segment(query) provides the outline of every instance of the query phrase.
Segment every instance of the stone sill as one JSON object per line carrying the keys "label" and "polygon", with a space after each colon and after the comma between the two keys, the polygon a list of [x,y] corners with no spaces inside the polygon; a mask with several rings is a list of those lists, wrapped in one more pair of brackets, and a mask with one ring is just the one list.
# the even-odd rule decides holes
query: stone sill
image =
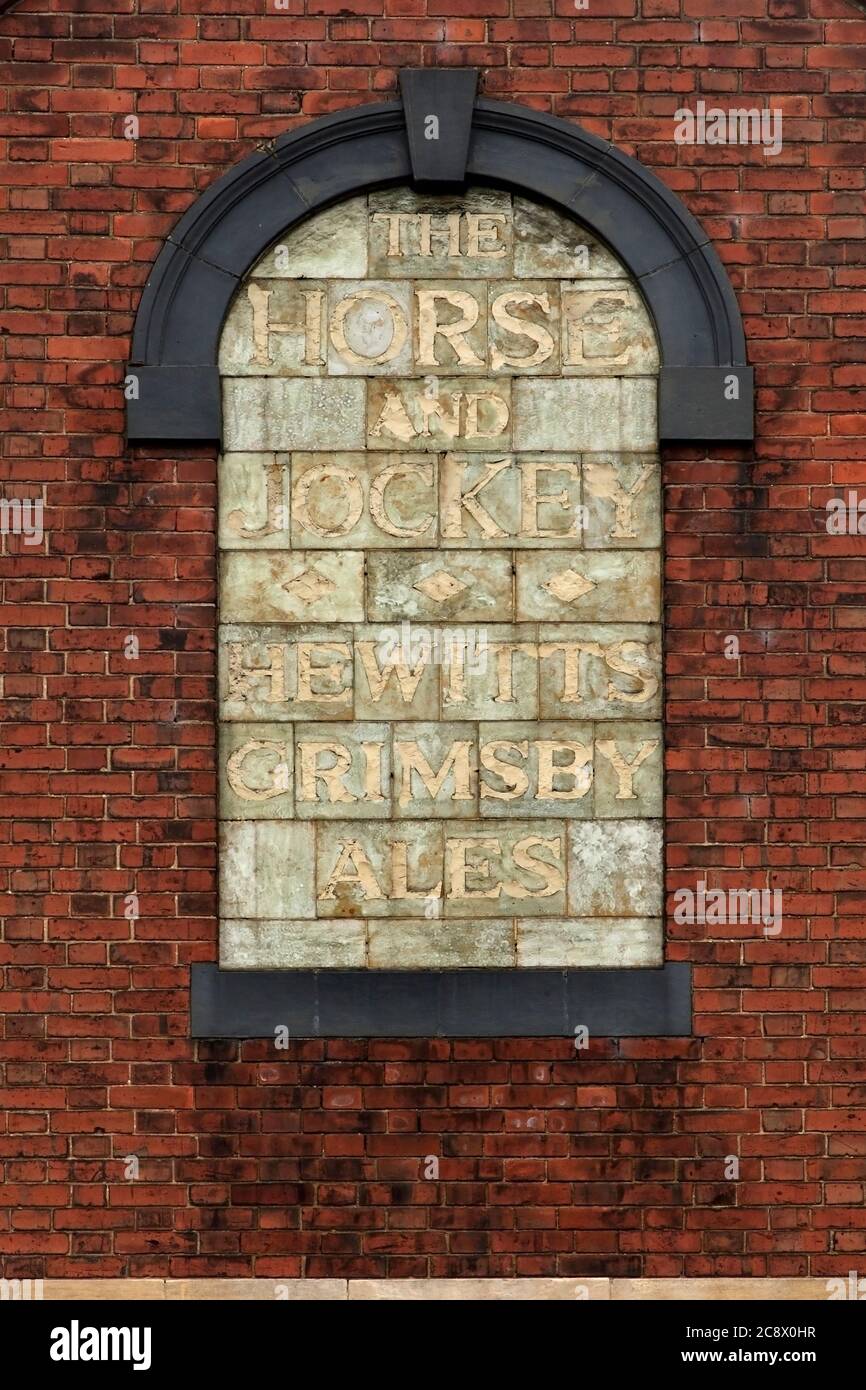
{"label": "stone sill", "polygon": [[348,1300],[477,1301],[739,1301],[827,1301],[829,1297],[826,1278],[760,1278],[581,1279],[541,1278],[321,1279],[237,1278],[189,1279],[45,1279],[42,1292],[45,1301],[112,1301],[135,1300],[160,1301],[344,1301]]}

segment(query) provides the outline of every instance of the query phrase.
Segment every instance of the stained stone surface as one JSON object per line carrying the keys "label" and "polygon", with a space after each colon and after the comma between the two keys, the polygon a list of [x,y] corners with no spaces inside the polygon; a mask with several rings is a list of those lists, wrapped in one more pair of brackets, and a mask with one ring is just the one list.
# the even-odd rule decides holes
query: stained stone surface
{"label": "stained stone surface", "polygon": [[228,621],[255,622],[359,621],[364,618],[364,558],[362,552],[345,550],[338,552],[302,551],[249,553],[228,551],[223,555],[220,573],[220,603],[222,616]]}
{"label": "stained stone surface", "polygon": [[[511,381],[496,378],[433,376],[434,368],[430,367],[428,380],[416,379],[407,380],[375,378],[367,382],[367,447],[374,449],[441,451],[452,448],[463,450],[486,450],[511,447],[512,432]],[[611,447],[610,439],[597,447]]]}
{"label": "stained stone surface", "polygon": [[515,379],[513,391],[513,447],[518,450],[563,450],[573,447],[576,438],[587,451],[653,450],[657,433],[655,381],[645,377],[583,377]]}
{"label": "stained stone surface", "polygon": [[311,380],[299,378],[262,376],[253,378],[224,378],[224,439],[226,450],[339,448],[350,449],[364,446],[364,383],[355,379]]}
{"label": "stained stone surface", "polygon": [[290,725],[277,723],[224,723],[220,726],[219,749],[219,810],[223,820],[284,820],[294,818],[294,755],[292,729]]}
{"label": "stained stone surface", "polygon": [[660,917],[663,907],[662,876],[662,830],[660,820],[624,819],[613,824],[605,822],[586,823],[572,829],[570,841],[569,888],[569,909],[575,916],[591,918],[631,913],[639,917]]}
{"label": "stained stone surface", "polygon": [[438,457],[384,452],[298,453],[291,456],[291,545],[343,549],[403,549],[436,544],[439,538]]}
{"label": "stained stone surface", "polygon": [[658,719],[661,714],[661,652],[658,628],[655,624],[618,623],[614,624],[539,624],[540,694],[540,717],[590,718],[599,720],[631,718],[636,714]]}
{"label": "stained stone surface", "polygon": [[603,551],[578,553],[548,550],[522,553],[516,557],[516,597],[518,618],[560,621],[571,619],[593,622],[615,621],[626,613],[637,622],[657,621],[660,617],[661,585],[659,552],[653,551],[625,552]]}
{"label": "stained stone surface", "polygon": [[410,553],[370,552],[367,564],[367,609],[371,619],[386,621],[399,618],[433,621],[487,622],[512,618],[513,588],[510,552],[416,551]]}
{"label": "stained stone surface", "polygon": [[663,958],[661,571],[661,489],[656,426],[657,345],[639,288],[599,239],[560,213],[503,191],[472,187],[454,196],[392,188],[328,208],[279,240],[240,284],[222,333],[224,451],[219,466],[220,961],[224,969],[658,968]]}
{"label": "stained stone surface", "polygon": [[371,918],[368,929],[368,963],[371,968],[403,969],[479,967],[494,968],[516,965],[514,930],[511,918],[486,920],[470,924],[432,919],[403,919],[397,922]]}
{"label": "stained stone surface", "polygon": [[518,921],[516,939],[518,965],[534,967],[574,967],[615,969],[663,965],[663,936],[661,919],[605,919],[601,931],[598,918],[567,918],[553,921],[542,919]]}

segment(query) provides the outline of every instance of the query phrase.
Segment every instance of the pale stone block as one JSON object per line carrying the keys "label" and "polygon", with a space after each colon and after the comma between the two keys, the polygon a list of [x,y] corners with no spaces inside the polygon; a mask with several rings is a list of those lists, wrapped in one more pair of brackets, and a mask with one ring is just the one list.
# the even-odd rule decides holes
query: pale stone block
{"label": "pale stone block", "polygon": [[591,283],[563,284],[561,289],[562,369],[564,375],[610,376],[647,375],[658,372],[659,360],[654,331],[646,309],[636,287],[626,281],[595,281]]}
{"label": "pale stone block", "polygon": [[595,746],[595,814],[600,819],[661,817],[663,810],[663,753],[661,724],[619,721],[607,727],[598,725]]}
{"label": "pale stone block", "polygon": [[449,719],[473,719],[496,720],[533,719],[538,718],[538,654],[537,629],[532,625],[489,625],[484,626],[483,641],[464,651],[455,643],[446,651],[442,667],[442,717]]}
{"label": "pale stone block", "polygon": [[523,280],[489,287],[489,359],[491,371],[517,375],[559,375],[561,371],[561,296],[559,283],[551,280]]}
{"label": "pale stone block", "polygon": [[[459,1278],[382,1279],[378,1280],[353,1279],[348,1281],[349,1300],[380,1301],[393,1300],[410,1301],[566,1301],[572,1303],[586,1301],[608,1301],[610,1281],[605,1278],[488,1278]],[[646,1283],[698,1283],[702,1281],[657,1280]]]}
{"label": "pale stone block", "polygon": [[394,969],[500,968],[515,966],[514,934],[511,919],[496,919],[470,923],[421,919],[401,919],[396,921],[376,920],[370,921],[368,963],[371,968]]}
{"label": "pale stone block", "polygon": [[628,273],[613,254],[586,229],[573,219],[565,216],[548,206],[515,197],[513,201],[514,235],[514,273],[520,277],[558,277],[570,279],[627,279]]}
{"label": "pale stone block", "polygon": [[369,196],[369,238],[370,274],[391,278],[436,277],[455,279],[495,279],[512,275],[512,230],[511,195],[500,190],[471,187],[459,195],[423,194],[405,188],[387,189]]}
{"label": "pale stone block", "polygon": [[[340,1279],[280,1278],[241,1278],[220,1277],[211,1279],[168,1279],[164,1281],[166,1298],[171,1300],[242,1301],[345,1301],[347,1297],[347,1280]],[[139,1282],[163,1285],[163,1280],[137,1281],[123,1279],[110,1282],[127,1285]],[[91,1281],[68,1281],[86,1285]]]}
{"label": "pale stone block", "polygon": [[305,724],[295,724],[295,803],[297,817],[318,819],[349,818],[381,819],[390,817],[392,812],[391,775],[391,726],[387,724]]}
{"label": "pale stone block", "polygon": [[220,827],[220,913],[222,918],[267,918],[286,917],[299,918],[315,916],[315,892],[313,878],[314,852],[314,831],[311,825],[294,821],[225,821]]}
{"label": "pale stone block", "polygon": [[462,822],[448,822],[445,829],[444,860],[444,914],[446,918],[521,916],[561,916],[565,910],[567,866],[566,828],[563,820],[485,823],[475,820]]}
{"label": "pale stone block", "polygon": [[540,672],[540,713],[545,718],[577,718],[614,721],[639,715],[649,718],[661,718],[662,704],[661,630],[657,624],[541,624],[538,628]]}
{"label": "pale stone block", "polygon": [[[767,1301],[826,1301],[830,1294],[827,1278],[790,1277],[768,1278],[750,1276],[740,1277],[611,1279],[611,1299],[628,1301]],[[848,1287],[846,1276],[839,1276],[844,1290]]]}
{"label": "pale stone block", "polygon": [[517,378],[513,381],[514,447],[519,450],[567,450],[577,442],[584,451],[650,450],[656,447],[656,382],[654,378],[576,377],[553,379],[540,377],[531,379]]}
{"label": "pale stone block", "polygon": [[317,449],[349,450],[364,447],[365,383],[356,379],[329,379],[225,377],[223,381],[224,446],[227,451]]}
{"label": "pale stone block", "polygon": [[663,939],[661,919],[569,918],[560,920],[540,919],[519,919],[517,923],[517,962],[519,966],[529,968],[588,968],[611,969],[660,967],[663,963]]}
{"label": "pale stone block", "polygon": [[394,810],[397,817],[465,817],[478,814],[478,751],[475,725],[456,723],[417,723],[394,724]]}
{"label": "pale stone block", "polygon": [[258,262],[251,273],[254,277],[315,279],[320,278],[359,279],[367,274],[367,214],[366,197],[350,198],[316,214],[281,237]]}
{"label": "pale stone block", "polygon": [[458,285],[451,281],[422,280],[414,283],[415,348],[413,370],[418,374],[476,375],[488,371],[488,285],[482,281],[465,281]]}
{"label": "pale stone block", "polygon": [[581,546],[581,467],[579,455],[544,453],[513,455],[498,453],[463,454],[449,451],[440,464],[440,525],[443,547],[497,547],[507,543],[526,548],[549,548],[553,543]]}
{"label": "pale stone block", "polygon": [[662,539],[660,467],[655,457],[643,454],[585,455],[583,462],[583,499],[585,514],[583,545],[589,549],[660,548]]}
{"label": "pale stone block", "polygon": [[222,550],[285,549],[289,547],[290,470],[288,456],[271,453],[223,453],[218,466],[219,524],[219,545]]}
{"label": "pale stone block", "polygon": [[383,621],[405,619],[463,623],[507,620],[513,617],[511,553],[503,551],[470,552],[466,550],[447,552],[432,550],[411,553],[372,551],[367,554],[367,610],[369,619]]}
{"label": "pale stone block", "polygon": [[[455,447],[463,451],[511,448],[511,379],[451,376],[435,378],[431,385],[423,380],[372,378],[367,382],[367,448],[436,451]],[[329,447],[325,443],[310,447]]]}
{"label": "pale stone block", "polygon": [[660,917],[663,910],[663,834],[661,820],[592,821],[569,827],[568,903],[570,912],[577,917]]}
{"label": "pale stone block", "polygon": [[257,920],[228,920],[223,918],[220,925],[220,967],[224,969],[266,969],[363,968],[366,963],[366,924],[362,921],[339,920],[325,922],[279,919]]}
{"label": "pale stone block", "polygon": [[438,457],[380,452],[349,452],[345,453],[295,453],[292,458],[292,542],[295,547],[347,549],[372,548],[413,548],[438,541]]}
{"label": "pale stone block", "polygon": [[658,450],[657,396],[658,390],[657,374],[649,378],[624,376],[620,381],[621,395],[621,441],[618,449],[629,451]]}
{"label": "pale stone block", "polygon": [[361,551],[338,551],[312,551],[224,552],[220,567],[220,610],[222,618],[229,622],[266,623],[275,622],[298,623],[317,621],[364,621],[364,556]]}
{"label": "pale stone block", "polygon": [[341,281],[330,284],[328,294],[328,374],[334,376],[407,375],[413,371],[413,324],[415,313],[411,286],[407,283],[370,280],[346,283]]}
{"label": "pale stone block", "polygon": [[399,823],[322,821],[317,823],[316,866],[316,908],[318,918],[404,917],[426,911],[438,917],[442,910],[443,830],[442,823],[409,821]]}
{"label": "pale stone block", "polygon": [[77,1277],[68,1279],[50,1278],[42,1281],[42,1297],[45,1301],[72,1302],[108,1301],[115,1302],[162,1301],[166,1296],[165,1281],[161,1278],[138,1278],[132,1277],[97,1279]]}
{"label": "pale stone block", "polygon": [[319,377],[325,374],[325,351],[327,324],[327,288],[324,283],[250,280],[242,285],[234,299],[221,334],[219,352],[219,368],[224,377],[297,376]]}
{"label": "pale stone block", "polygon": [[479,791],[480,815],[485,818],[540,817],[590,818],[593,813],[593,728],[589,723],[564,722],[494,723],[479,725],[480,786]]}
{"label": "pale stone block", "polygon": [[219,814],[223,820],[273,820],[290,818],[294,815],[292,730],[284,723],[223,723],[219,728]]}
{"label": "pale stone block", "polygon": [[351,720],[353,716],[353,655],[351,626],[299,626],[291,628],[249,625],[228,625],[219,627],[219,669],[220,719],[274,721],[301,719]]}
{"label": "pale stone block", "polygon": [[564,550],[519,552],[515,556],[518,618],[559,621],[610,622],[627,615],[636,622],[650,622],[659,618],[661,610],[661,578],[659,553],[647,551],[615,551],[571,552]]}
{"label": "pale stone block", "polygon": [[405,641],[401,627],[374,625],[354,629],[354,704],[356,717],[366,719],[414,719],[435,720],[440,717],[440,667],[433,659],[432,645],[418,645],[411,640]]}

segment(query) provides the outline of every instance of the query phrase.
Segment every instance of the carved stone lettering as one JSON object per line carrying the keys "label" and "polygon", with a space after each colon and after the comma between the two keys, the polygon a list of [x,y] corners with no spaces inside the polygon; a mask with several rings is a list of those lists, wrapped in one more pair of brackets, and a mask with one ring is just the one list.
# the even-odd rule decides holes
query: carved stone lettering
{"label": "carved stone lettering", "polygon": [[225,449],[219,463],[220,962],[224,969],[349,969],[647,967],[662,963],[661,491],[655,413],[658,350],[640,288],[596,237],[563,215],[502,190],[471,187],[454,195],[393,188],[331,206],[276,243],[240,284],[221,336]]}

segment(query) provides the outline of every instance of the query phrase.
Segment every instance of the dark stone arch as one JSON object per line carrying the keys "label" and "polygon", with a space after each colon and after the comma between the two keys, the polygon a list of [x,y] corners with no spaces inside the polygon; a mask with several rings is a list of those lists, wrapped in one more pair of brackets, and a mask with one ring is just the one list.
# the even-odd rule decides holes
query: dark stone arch
{"label": "dark stone arch", "polygon": [[[737,439],[751,437],[751,379],[736,299],[706,235],[662,183],[610,145],[569,124],[508,104],[475,99],[465,73],[402,74],[403,102],[364,107],[316,121],[248,157],[210,188],[182,217],[159,256],[141,299],[129,371],[139,380],[139,398],[129,403],[130,440],[221,441],[221,410],[218,350],[223,323],[239,285],[264,252],[291,228],[327,206],[369,190],[400,184],[445,190],[472,182],[507,188],[569,214],[608,244],[640,286],[656,327],[661,352],[660,411],[662,438]],[[365,971],[354,969],[243,970],[196,962],[191,971],[191,1035],[233,1037],[273,1036],[273,1019],[283,1021],[293,1036],[572,1036],[578,1023],[606,1036],[687,1036],[691,1030],[691,972],[688,964],[668,960],[661,969],[524,969]],[[438,111],[446,151],[419,137],[418,125]],[[721,404],[725,379],[739,383],[741,400]]]}
{"label": "dark stone arch", "polygon": [[[218,340],[230,303],[243,277],[275,240],[312,214],[338,201],[369,190],[402,183],[425,187],[454,187],[454,147],[460,148],[465,180],[499,186],[548,203],[580,222],[609,246],[639,284],[656,329],[661,355],[659,383],[659,431],[661,440],[735,441],[752,439],[753,388],[738,305],[725,271],[701,226],[657,177],[610,144],[562,120],[509,103],[466,99],[466,70],[401,74],[404,101],[359,107],[309,123],[240,162],[206,191],[180,219],[154,265],[138,307],[129,372],[138,378],[138,399],[129,402],[129,440],[221,440]],[[441,176],[442,154],[432,141],[428,152],[412,126],[431,105],[443,112],[443,134],[450,143],[447,181]]]}

